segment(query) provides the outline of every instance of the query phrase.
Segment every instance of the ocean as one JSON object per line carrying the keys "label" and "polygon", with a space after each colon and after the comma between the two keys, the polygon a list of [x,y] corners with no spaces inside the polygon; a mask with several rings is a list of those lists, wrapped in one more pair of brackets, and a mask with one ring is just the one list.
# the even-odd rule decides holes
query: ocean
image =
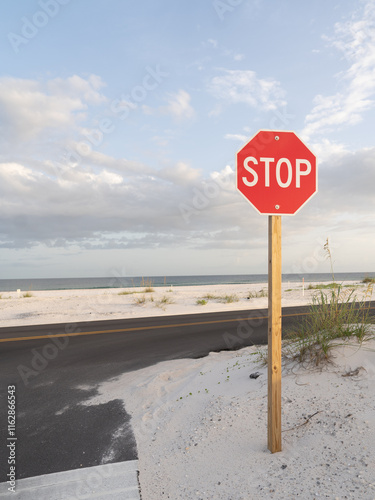
{"label": "ocean", "polygon": [[[16,291],[19,289],[23,291],[81,289],[122,288],[149,286],[155,287],[166,286],[211,285],[220,284],[250,284],[263,283],[268,281],[268,274],[247,274],[245,275],[208,275],[186,276],[160,276],[138,277],[107,277],[79,278],[17,279],[0,279],[0,292],[7,291]],[[283,274],[282,278],[284,282],[301,282],[303,277],[306,283],[317,281],[320,282],[328,282],[332,281],[332,275],[329,273],[317,273],[307,274]],[[361,281],[366,277],[375,278],[375,273],[356,272],[358,273],[335,273],[335,281],[339,283],[343,281]]]}

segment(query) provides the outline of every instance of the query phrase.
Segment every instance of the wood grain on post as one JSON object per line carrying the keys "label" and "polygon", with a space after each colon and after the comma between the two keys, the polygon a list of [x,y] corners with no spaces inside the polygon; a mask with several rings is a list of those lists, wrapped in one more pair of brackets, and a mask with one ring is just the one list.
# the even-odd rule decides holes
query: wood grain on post
{"label": "wood grain on post", "polygon": [[282,329],[281,308],[281,283],[282,279],[281,262],[281,216],[269,216],[269,226],[268,243],[269,247],[268,288],[268,449],[273,453],[281,451],[282,447],[281,438],[281,344]]}

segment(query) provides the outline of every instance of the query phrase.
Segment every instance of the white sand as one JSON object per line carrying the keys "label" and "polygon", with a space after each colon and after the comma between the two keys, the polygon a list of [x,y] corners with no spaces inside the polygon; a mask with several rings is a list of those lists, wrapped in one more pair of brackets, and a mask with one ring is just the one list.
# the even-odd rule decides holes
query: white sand
{"label": "white sand", "polygon": [[[205,358],[197,360],[187,359],[163,362],[148,368],[125,374],[98,387],[98,395],[85,404],[98,404],[118,398],[126,401],[126,409],[131,415],[139,453],[140,481],[143,500],[197,500],[316,499],[321,498],[375,500],[375,339],[362,346],[335,347],[334,363],[321,370],[315,370],[297,365],[284,367],[282,407],[283,451],[272,455],[267,449],[267,371],[256,362],[256,346],[234,352],[212,353]],[[153,294],[144,294],[147,300],[145,305],[135,305],[133,300],[143,294],[119,296],[118,290],[49,292],[33,292],[33,298],[18,298],[16,293],[3,293],[0,302],[0,319],[3,326],[10,325],[104,319],[250,308],[263,309],[267,307],[267,298],[246,299],[248,292],[262,290],[266,285],[228,285],[224,286],[177,287],[170,290],[157,288]],[[300,284],[283,284],[283,305],[299,305],[310,302],[311,292],[306,292],[303,298]],[[223,296],[237,293],[240,301],[227,304],[211,299],[206,306],[197,306],[196,301],[208,293]],[[156,303],[164,296],[171,297],[174,303],[156,307]],[[258,379],[250,379],[249,374],[260,371]]]}
{"label": "white sand", "polygon": [[[100,386],[98,395],[88,404],[99,404],[115,398],[125,399],[127,411],[131,413],[139,454],[142,500],[168,499],[195,500],[316,499],[314,498],[374,500],[375,496],[375,341],[372,340],[359,350],[358,345],[336,348],[334,364],[321,371],[315,371],[294,365],[284,369],[282,407],[283,451],[272,455],[267,449],[267,372],[255,362],[254,347],[235,352],[211,353],[208,357],[198,360],[181,360],[164,362],[149,368],[125,374]],[[256,379],[250,379],[249,375],[257,370],[262,374]],[[306,424],[306,419],[317,412]]]}
{"label": "white sand", "polygon": [[[267,283],[262,284],[185,286],[179,287],[155,287],[153,293],[143,293],[145,288],[45,291],[21,291],[20,295],[16,291],[8,292],[0,292],[0,326],[11,326],[59,323],[157,316],[166,314],[171,315],[247,309],[245,308],[264,310],[268,305],[267,297],[247,299],[249,292],[255,293],[263,290],[267,291]],[[306,289],[303,296],[301,283],[292,283],[283,283],[282,306],[296,306],[310,303],[312,294],[318,291]],[[201,299],[208,294],[220,297],[235,296],[239,299],[231,303],[226,303],[219,299],[208,299],[206,306],[197,304],[197,300]],[[366,287],[361,285],[357,294],[362,294]],[[354,282],[346,282],[342,285],[353,284],[360,285]],[[120,292],[129,292],[129,295],[119,295]],[[27,293],[31,293],[32,297],[23,297]],[[141,304],[137,303],[145,298],[145,303]],[[164,304],[163,299],[169,301]]]}

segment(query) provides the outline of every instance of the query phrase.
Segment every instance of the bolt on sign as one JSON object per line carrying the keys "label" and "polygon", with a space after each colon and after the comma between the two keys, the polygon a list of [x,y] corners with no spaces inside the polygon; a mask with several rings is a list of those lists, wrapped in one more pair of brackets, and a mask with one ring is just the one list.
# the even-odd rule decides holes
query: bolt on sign
{"label": "bolt on sign", "polygon": [[282,450],[281,435],[281,339],[282,331],[281,308],[281,215],[295,215],[301,208],[317,191],[317,164],[316,157],[294,132],[261,130],[244,146],[238,151],[236,159],[237,188],[259,213],[269,215],[268,238],[268,397],[268,448],[273,453]]}

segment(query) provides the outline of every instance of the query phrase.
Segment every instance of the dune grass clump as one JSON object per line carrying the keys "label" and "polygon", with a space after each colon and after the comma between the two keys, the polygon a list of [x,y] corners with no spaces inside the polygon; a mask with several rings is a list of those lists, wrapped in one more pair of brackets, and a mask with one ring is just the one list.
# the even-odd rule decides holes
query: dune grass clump
{"label": "dune grass clump", "polygon": [[207,300],[203,299],[197,299],[196,304],[199,305],[206,305],[208,303]]}
{"label": "dune grass clump", "polygon": [[[317,366],[324,362],[329,362],[332,349],[336,346],[353,339],[360,343],[367,339],[372,337],[369,332],[369,326],[372,320],[370,313],[370,304],[369,300],[373,292],[373,283],[368,282],[368,286],[361,299],[356,295],[357,287],[340,285],[336,283],[334,278],[332,256],[327,238],[324,249],[330,262],[333,282],[325,285],[319,285],[308,287],[319,291],[312,298],[310,309],[300,322],[287,333],[282,345],[282,356],[285,362],[294,361]],[[266,365],[268,361],[267,349],[260,349],[257,353],[259,363]]]}
{"label": "dune grass clump", "polygon": [[263,289],[256,292],[252,292],[250,291],[247,296],[247,299],[257,298],[268,297],[268,291],[264,289]]}
{"label": "dune grass clump", "polygon": [[288,359],[311,363],[317,365],[328,360],[332,347],[337,344],[338,339],[347,340],[354,337],[361,343],[367,335],[370,319],[369,313],[370,303],[366,300],[372,295],[372,286],[370,285],[361,299],[357,298],[354,289],[343,290],[341,286],[333,288],[330,293],[322,291],[313,297],[309,312],[303,319],[300,324],[288,333],[283,345],[283,355]]}
{"label": "dune grass clump", "polygon": [[310,284],[309,283],[308,290],[317,290],[336,289],[342,286],[335,282],[331,282],[333,283],[323,284],[318,284],[314,285]]}
{"label": "dune grass clump", "polygon": [[202,297],[204,298],[202,299],[210,300],[214,300],[219,298],[219,296],[212,294],[208,293]]}
{"label": "dune grass clump", "polygon": [[174,303],[172,299],[169,297],[164,295],[158,302],[161,304],[170,304]]}
{"label": "dune grass clump", "polygon": [[33,297],[32,293],[28,292],[24,293],[23,296],[24,298],[28,298]]}
{"label": "dune grass clump", "polygon": [[239,300],[238,296],[236,294],[232,294],[230,295],[225,295],[221,297],[220,296],[220,301],[225,303],[229,303],[238,302]]}
{"label": "dune grass clump", "polygon": [[375,278],[365,277],[362,281],[362,283],[367,284],[375,284]]}
{"label": "dune grass clump", "polygon": [[146,302],[146,298],[143,294],[143,296],[137,297],[135,297],[134,302],[135,304],[140,305],[144,305]]}
{"label": "dune grass clump", "polygon": [[155,303],[156,306],[161,308],[164,309],[169,304],[173,304],[174,302],[171,298],[165,295]]}
{"label": "dune grass clump", "polygon": [[229,303],[238,302],[239,300],[238,296],[236,294],[224,295],[221,296],[208,293],[202,297],[202,300],[207,300],[205,301],[212,300],[217,300],[224,303]]}

